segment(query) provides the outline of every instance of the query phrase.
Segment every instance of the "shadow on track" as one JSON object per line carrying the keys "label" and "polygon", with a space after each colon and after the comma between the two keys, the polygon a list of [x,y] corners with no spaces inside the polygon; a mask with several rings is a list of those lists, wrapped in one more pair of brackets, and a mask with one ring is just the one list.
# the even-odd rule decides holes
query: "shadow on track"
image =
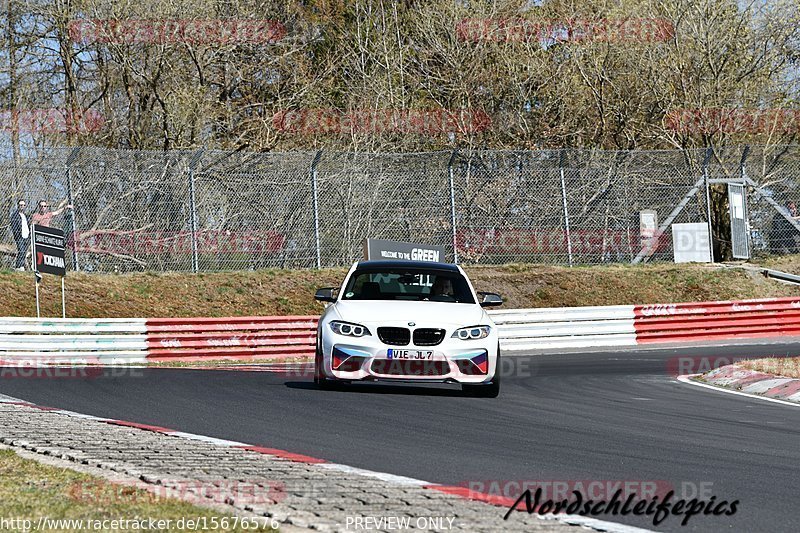
{"label": "shadow on track", "polygon": [[378,384],[370,383],[348,384],[340,384],[330,391],[323,391],[316,386],[313,382],[307,381],[291,381],[283,383],[286,387],[291,389],[312,390],[324,392],[340,392],[360,394],[408,395],[421,396],[456,397],[468,397],[458,388],[435,388],[427,386],[418,386],[402,384]]}

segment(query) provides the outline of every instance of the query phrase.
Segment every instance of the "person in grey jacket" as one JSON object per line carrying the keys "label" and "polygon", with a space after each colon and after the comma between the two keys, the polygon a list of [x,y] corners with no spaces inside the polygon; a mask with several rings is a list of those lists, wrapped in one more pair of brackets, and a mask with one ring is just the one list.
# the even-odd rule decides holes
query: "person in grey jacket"
{"label": "person in grey jacket", "polygon": [[18,200],[17,205],[17,210],[12,213],[10,223],[11,231],[17,247],[17,256],[15,264],[15,269],[20,271],[24,270],[26,256],[30,240],[30,224],[25,212],[26,204],[25,200]]}

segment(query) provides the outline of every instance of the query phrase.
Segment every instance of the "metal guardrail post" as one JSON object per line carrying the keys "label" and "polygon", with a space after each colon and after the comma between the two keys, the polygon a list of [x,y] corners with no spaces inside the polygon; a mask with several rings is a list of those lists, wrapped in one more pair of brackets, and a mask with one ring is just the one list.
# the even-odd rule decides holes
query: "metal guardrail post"
{"label": "metal guardrail post", "polygon": [[457,150],[454,150],[448,163],[448,173],[450,202],[451,235],[453,252],[453,259],[455,264],[459,264],[459,260],[457,244],[457,230],[456,213],[453,164],[458,152]]}
{"label": "metal guardrail post", "polygon": [[320,236],[319,217],[318,198],[317,175],[317,165],[322,155],[322,150],[319,150],[315,156],[312,162],[310,170],[310,174],[312,189],[313,217],[314,229],[316,260],[316,268],[321,269],[321,255]]}

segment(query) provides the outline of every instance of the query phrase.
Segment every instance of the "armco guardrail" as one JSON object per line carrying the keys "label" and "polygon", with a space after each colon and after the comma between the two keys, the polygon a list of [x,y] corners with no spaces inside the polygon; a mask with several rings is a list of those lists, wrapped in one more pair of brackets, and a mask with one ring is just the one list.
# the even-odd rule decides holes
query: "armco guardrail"
{"label": "armco guardrail", "polygon": [[596,346],[613,346],[636,345],[636,337],[634,323],[634,305],[614,306],[523,309],[495,311],[489,312],[498,327],[501,345],[504,350],[523,350],[565,348]]}
{"label": "armco guardrail", "polygon": [[280,316],[273,317],[188,318],[184,319],[147,319],[147,359],[152,360],[186,360],[216,358],[241,358],[295,356],[313,356],[316,339],[317,316]]}
{"label": "armco guardrail", "polygon": [[132,319],[62,319],[0,318],[0,362],[71,362],[104,363],[135,362],[149,360],[179,360],[257,358],[313,355],[315,342],[317,316],[282,316],[278,317],[255,317]]}
{"label": "armco guardrail", "polygon": [[490,312],[500,331],[501,347],[505,350],[524,350],[634,345],[663,342],[681,342],[794,335],[800,336],[800,296],[784,298],[649,305],[527,309]]}
{"label": "armco guardrail", "polygon": [[634,324],[638,344],[658,342],[673,342],[796,335],[800,335],[800,297],[707,302],[636,306]]}
{"label": "armco guardrail", "polygon": [[53,362],[60,361],[83,362],[124,362],[145,360],[146,354],[146,319],[44,319],[5,317],[0,319],[0,361]]}
{"label": "armco guardrail", "polygon": [[[0,318],[0,362],[26,360],[47,362],[78,361],[108,363],[128,361],[304,357],[314,355],[317,316],[282,316],[275,317],[177,318],[141,319],[58,319]],[[678,342],[794,335],[800,336],[800,297],[787,298],[630,306],[613,306],[503,310],[490,312],[499,329],[501,346],[504,351],[621,346],[663,342]]]}

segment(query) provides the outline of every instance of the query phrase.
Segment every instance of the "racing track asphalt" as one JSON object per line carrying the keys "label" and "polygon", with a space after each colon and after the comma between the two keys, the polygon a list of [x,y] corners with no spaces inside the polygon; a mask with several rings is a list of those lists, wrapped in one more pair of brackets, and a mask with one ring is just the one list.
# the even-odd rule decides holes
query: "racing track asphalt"
{"label": "racing track asphalt", "polygon": [[675,356],[743,356],[800,354],[800,344],[766,345],[622,351],[514,357],[516,374],[505,378],[499,399],[464,398],[451,386],[359,385],[344,391],[316,391],[310,379],[263,372],[236,372],[176,369],[129,369],[121,376],[50,379],[0,378],[0,393],[39,404],[105,417],[134,421],[301,453],[344,464],[447,484],[493,480],[664,481],[679,489],[684,482],[708,489],[718,500],[740,500],[738,513],[730,517],[694,516],[685,528],[672,516],[655,528],[648,517],[596,517],[662,531],[795,531],[800,520],[797,502],[797,484],[800,479],[800,409],[682,384],[673,378]]}

